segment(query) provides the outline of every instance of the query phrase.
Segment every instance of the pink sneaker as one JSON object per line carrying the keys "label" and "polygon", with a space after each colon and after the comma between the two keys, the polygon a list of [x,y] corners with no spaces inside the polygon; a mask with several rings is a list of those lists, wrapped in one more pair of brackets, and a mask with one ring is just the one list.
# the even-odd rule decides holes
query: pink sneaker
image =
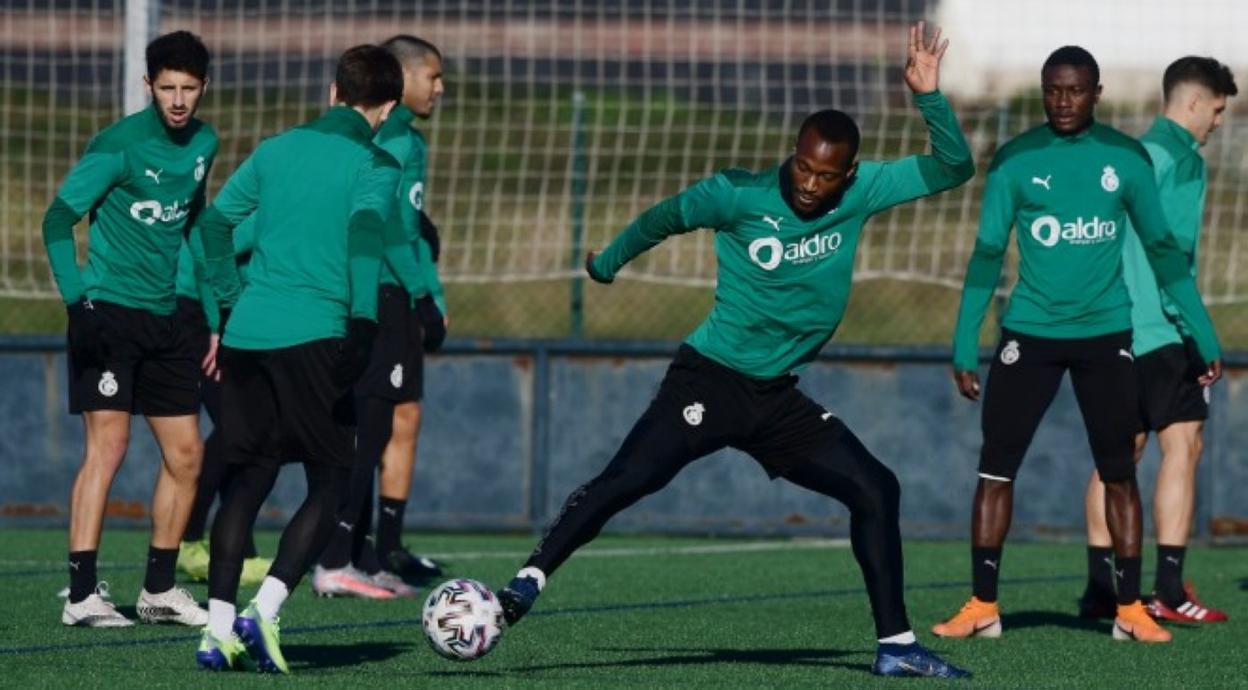
{"label": "pink sneaker", "polygon": [[412,598],[417,596],[418,590],[405,582],[396,574],[383,570],[369,576],[374,585],[385,589],[393,593],[396,597],[403,598]]}
{"label": "pink sneaker", "polygon": [[395,598],[395,593],[374,584],[371,578],[350,566],[328,570],[318,564],[313,571],[312,588],[315,593],[324,597],[345,596],[369,599],[386,600]]}

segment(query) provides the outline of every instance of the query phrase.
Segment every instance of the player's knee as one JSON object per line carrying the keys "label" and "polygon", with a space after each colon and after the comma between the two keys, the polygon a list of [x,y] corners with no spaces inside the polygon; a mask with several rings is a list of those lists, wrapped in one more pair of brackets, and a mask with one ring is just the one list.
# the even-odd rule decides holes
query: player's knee
{"label": "player's knee", "polygon": [[85,466],[117,469],[120,465],[128,449],[129,433],[127,429],[112,430],[108,433],[94,433],[87,440],[84,461]]}
{"label": "player's knee", "polygon": [[418,431],[421,419],[421,407],[418,402],[395,405],[393,412],[393,422],[392,437],[397,438],[401,436],[410,439],[414,439]]}
{"label": "player's knee", "polygon": [[197,437],[178,441],[167,445],[164,452],[163,460],[168,471],[178,479],[188,479],[193,480],[198,477],[202,464],[204,452],[204,443]]}

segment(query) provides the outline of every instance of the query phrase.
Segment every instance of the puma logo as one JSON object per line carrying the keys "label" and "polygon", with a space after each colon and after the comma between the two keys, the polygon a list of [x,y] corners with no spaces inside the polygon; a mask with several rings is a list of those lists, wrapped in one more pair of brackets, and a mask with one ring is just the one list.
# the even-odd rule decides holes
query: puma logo
{"label": "puma logo", "polygon": [[1032,177],[1031,182],[1036,185],[1043,186],[1046,190],[1050,190],[1050,182],[1052,175],[1052,173],[1044,178],[1042,178],[1035,176]]}
{"label": "puma logo", "polygon": [[984,564],[990,567],[994,570],[998,570],[998,561],[996,561],[985,559]]}
{"label": "puma logo", "polygon": [[780,230],[779,224],[783,219],[783,217],[778,217],[774,218],[768,215],[763,215],[763,221],[767,223],[773,227],[774,231],[779,232]]}
{"label": "puma logo", "polygon": [[161,169],[154,171],[150,169],[145,169],[145,176],[150,177],[154,180],[157,185],[161,184],[160,183],[160,175],[163,174],[163,169]]}

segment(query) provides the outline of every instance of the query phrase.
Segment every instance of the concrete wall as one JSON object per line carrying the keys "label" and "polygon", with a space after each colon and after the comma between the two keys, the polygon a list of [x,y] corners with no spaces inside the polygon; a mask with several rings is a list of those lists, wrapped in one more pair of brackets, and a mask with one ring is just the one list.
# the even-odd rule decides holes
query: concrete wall
{"label": "concrete wall", "polygon": [[[604,356],[548,343],[511,345],[458,343],[452,353],[430,359],[427,371],[425,424],[407,522],[416,528],[537,528],[558,511],[565,495],[604,466],[656,390],[674,345],[626,346],[619,356]],[[942,351],[849,351],[814,364],[802,377],[801,387],[844,421],[902,480],[904,529],[908,536],[965,537],[980,440],[978,406],[956,396]],[[30,349],[0,353],[0,525],[65,521],[68,492],[82,453],[82,424],[65,413],[65,364],[60,352]],[[693,464],[666,489],[619,515],[608,528],[702,532],[845,534],[847,513],[835,502],[779,481],[771,482],[752,459],[728,450]],[[1082,491],[1092,465],[1081,421],[1069,384],[1064,384],[1037,436],[1018,480],[1014,536],[1079,535],[1082,523]],[[1197,528],[1204,532],[1213,516],[1248,517],[1248,462],[1240,451],[1248,438],[1248,380],[1239,369],[1214,389],[1213,410],[1201,472]],[[143,519],[160,456],[142,421],[136,421],[130,454],[112,490],[114,519]],[[262,517],[271,522],[289,514],[302,499],[303,477],[297,465],[287,468]],[[1147,514],[1157,463],[1156,450],[1151,448],[1140,473]]]}

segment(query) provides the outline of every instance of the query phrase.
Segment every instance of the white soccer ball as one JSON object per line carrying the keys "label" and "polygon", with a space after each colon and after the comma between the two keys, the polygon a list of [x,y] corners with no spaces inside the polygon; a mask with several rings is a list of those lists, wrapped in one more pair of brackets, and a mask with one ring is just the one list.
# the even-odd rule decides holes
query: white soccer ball
{"label": "white soccer ball", "polygon": [[469,579],[456,579],[445,582],[432,590],[424,605],[422,619],[425,635],[432,648],[443,657],[458,661],[470,661],[482,657],[495,647],[500,638],[505,624],[501,605],[492,591],[482,583]]}

